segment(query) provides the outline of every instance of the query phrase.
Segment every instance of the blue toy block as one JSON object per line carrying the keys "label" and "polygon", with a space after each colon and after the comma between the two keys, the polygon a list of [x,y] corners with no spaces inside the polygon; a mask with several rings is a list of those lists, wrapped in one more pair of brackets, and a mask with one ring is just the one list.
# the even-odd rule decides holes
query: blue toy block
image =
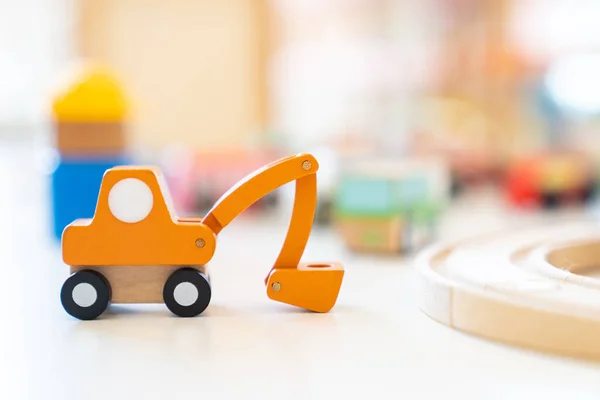
{"label": "blue toy block", "polygon": [[86,159],[66,158],[61,159],[52,175],[51,182],[52,204],[52,220],[55,239],[61,240],[63,229],[77,218],[92,218],[94,215],[100,187],[104,173],[109,169],[116,166],[129,164],[126,156],[114,156],[114,157]]}

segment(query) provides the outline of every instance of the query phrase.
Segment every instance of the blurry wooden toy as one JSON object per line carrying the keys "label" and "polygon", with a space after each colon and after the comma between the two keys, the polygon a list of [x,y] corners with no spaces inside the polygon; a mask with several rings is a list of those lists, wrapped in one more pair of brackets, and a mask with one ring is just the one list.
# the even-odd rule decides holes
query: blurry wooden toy
{"label": "blurry wooden toy", "polygon": [[450,182],[449,174],[444,163],[427,160],[383,160],[375,158],[361,161],[352,160],[342,169],[336,191],[334,203],[335,222],[343,239],[351,250],[359,252],[371,252],[398,253],[417,249],[435,238],[437,222],[440,213],[449,196]]}
{"label": "blurry wooden toy", "polygon": [[518,159],[507,171],[505,182],[505,193],[510,204],[519,207],[533,207],[552,208],[570,204],[584,204],[591,200],[598,185],[598,179],[597,168],[589,157],[583,152],[560,150],[554,150],[535,154]]}
{"label": "blurry wooden toy", "polygon": [[[196,215],[207,211],[229,188],[245,175],[246,171],[255,169],[278,157],[279,152],[270,149],[260,150],[241,148],[206,151],[183,150],[177,151],[171,156],[163,157],[162,168],[172,192],[175,209],[184,214]],[[276,192],[271,192],[250,207],[253,211],[277,206],[278,196]]]}
{"label": "blurry wooden toy", "polygon": [[499,185],[504,174],[507,161],[516,150],[528,147],[538,141],[544,124],[524,95],[538,71],[538,62],[533,62],[511,38],[513,12],[512,5],[505,1],[470,1],[459,6],[454,2],[444,2],[442,8],[446,24],[439,37],[436,68],[432,78],[423,92],[423,97],[415,102],[416,108],[412,114],[415,118],[414,154],[442,156],[448,163],[452,176],[453,193],[458,194],[463,190],[478,186]]}
{"label": "blurry wooden toy", "polygon": [[567,223],[484,236],[465,240],[458,243],[439,244],[420,254],[417,259],[419,308],[433,319],[452,328],[487,339],[527,349],[571,357],[600,360],[600,281],[597,274],[600,257],[600,237],[597,224],[581,223]]}
{"label": "blurry wooden toy", "polygon": [[111,168],[105,175],[101,186],[94,219],[77,219],[64,230],[62,245],[63,260],[71,268],[71,276],[64,282],[61,292],[61,301],[67,313],[79,319],[88,320],[98,318],[111,303],[164,303],[171,312],[178,316],[189,317],[199,315],[208,307],[211,297],[211,285],[206,266],[215,253],[218,234],[241,213],[254,203],[284,184],[295,181],[296,199],[289,229],[279,256],[265,280],[267,295],[273,300],[317,312],[327,312],[335,305],[345,271],[338,262],[316,263],[300,262],[311,231],[316,205],[316,173],[320,165],[312,155],[300,153],[268,164],[238,182],[219,200],[203,218],[180,218],[174,213],[169,191],[160,169],[155,167],[127,166]]}
{"label": "blurry wooden toy", "polygon": [[502,176],[506,154],[503,140],[507,140],[506,135],[496,132],[490,128],[492,121],[489,115],[483,107],[472,100],[456,97],[440,97],[423,101],[416,115],[418,120],[415,125],[415,130],[410,145],[411,154],[418,157],[440,157],[447,163],[451,176],[453,193],[457,193],[466,188],[491,182],[495,183]]}
{"label": "blurry wooden toy", "polygon": [[68,76],[68,81],[61,87],[53,101],[52,114],[54,126],[54,144],[58,157],[57,166],[52,175],[52,211],[54,236],[59,240],[63,230],[72,220],[79,218],[90,218],[94,215],[95,204],[103,174],[108,169],[114,166],[128,164],[126,132],[126,122],[128,106],[120,85],[108,70],[87,64]]}

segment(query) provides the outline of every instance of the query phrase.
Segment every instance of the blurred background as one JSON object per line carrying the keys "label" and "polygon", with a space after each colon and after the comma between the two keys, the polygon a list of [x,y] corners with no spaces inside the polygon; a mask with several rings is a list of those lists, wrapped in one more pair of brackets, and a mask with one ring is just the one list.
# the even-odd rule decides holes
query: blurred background
{"label": "blurred background", "polygon": [[[470,215],[496,213],[496,222],[536,215],[546,218],[564,210],[592,218],[598,185],[600,82],[595,75],[600,68],[600,5],[597,1],[489,0],[224,0],[220,1],[184,0],[169,2],[150,0],[30,0],[0,3],[0,137],[4,204],[2,216],[14,220],[15,203],[21,214],[40,209],[48,212],[38,221],[44,235],[58,239],[65,225],[74,219],[92,217],[103,171],[118,164],[157,164],[164,170],[177,213],[200,216],[235,182],[261,165],[295,152],[313,152],[320,162],[317,225],[336,234],[350,251],[397,254],[417,249],[443,235],[451,237]],[[249,216],[280,215],[287,221],[294,188],[285,186],[253,206]],[[460,206],[464,214],[451,218]]]}

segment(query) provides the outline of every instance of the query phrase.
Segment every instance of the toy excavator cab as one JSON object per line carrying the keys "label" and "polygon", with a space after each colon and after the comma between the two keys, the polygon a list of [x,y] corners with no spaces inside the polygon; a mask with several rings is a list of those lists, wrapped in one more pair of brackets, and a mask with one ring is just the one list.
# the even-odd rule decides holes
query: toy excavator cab
{"label": "toy excavator cab", "polygon": [[[216,238],[212,231],[197,220],[193,221],[176,218],[172,208],[170,196],[160,170],[153,167],[126,166],[111,168],[104,174],[93,219],[78,219],[64,229],[62,237],[63,261],[72,266],[97,266],[202,265],[208,262],[213,256],[216,245]],[[196,246],[197,240],[202,240],[203,247]]]}
{"label": "toy excavator cab", "polygon": [[295,181],[295,197],[292,216],[284,244],[274,265],[265,280],[268,297],[273,300],[317,312],[327,312],[335,305],[341,286],[344,274],[343,266],[338,262],[322,263],[301,263],[300,261],[311,231],[315,215],[317,196],[316,175],[319,165],[317,161],[312,155],[302,153],[278,160],[256,171],[240,181],[219,199],[214,206],[203,219],[202,224],[209,226],[216,235],[244,210],[266,195],[287,183]]}

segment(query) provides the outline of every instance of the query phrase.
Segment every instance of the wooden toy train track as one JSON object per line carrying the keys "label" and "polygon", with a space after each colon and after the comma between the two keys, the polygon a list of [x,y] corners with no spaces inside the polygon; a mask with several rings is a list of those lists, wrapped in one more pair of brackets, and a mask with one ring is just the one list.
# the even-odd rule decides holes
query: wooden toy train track
{"label": "wooden toy train track", "polygon": [[600,280],[592,276],[600,264],[600,227],[584,224],[572,225],[568,224],[492,235],[451,245],[439,245],[424,252],[417,259],[419,282],[419,305],[422,311],[435,320],[455,329],[477,336],[511,345],[554,354],[585,359],[600,360]]}

